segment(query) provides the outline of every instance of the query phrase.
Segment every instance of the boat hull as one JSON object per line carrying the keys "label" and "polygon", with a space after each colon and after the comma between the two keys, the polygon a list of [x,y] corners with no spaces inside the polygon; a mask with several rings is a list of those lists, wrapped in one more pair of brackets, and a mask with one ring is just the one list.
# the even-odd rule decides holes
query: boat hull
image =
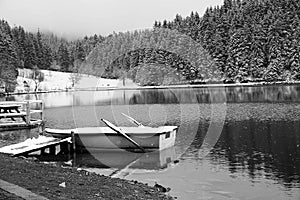
{"label": "boat hull", "polygon": [[[45,129],[46,134],[56,137],[63,138],[71,136],[71,132],[73,132],[75,137],[75,141],[77,146],[83,147],[89,151],[93,151],[101,149],[111,150],[114,149],[137,150],[137,147],[127,139],[121,135],[107,127],[87,127],[85,128],[81,128],[64,130],[58,129]],[[156,149],[161,150],[170,147],[174,146],[176,137],[177,127],[175,126],[163,126],[155,128],[149,127],[120,127],[127,135],[145,149],[150,150],[154,150]]]}

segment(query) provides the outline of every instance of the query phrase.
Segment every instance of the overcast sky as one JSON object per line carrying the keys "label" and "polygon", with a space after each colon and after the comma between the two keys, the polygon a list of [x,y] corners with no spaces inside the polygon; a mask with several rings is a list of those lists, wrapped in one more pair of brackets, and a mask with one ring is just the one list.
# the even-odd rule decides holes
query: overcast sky
{"label": "overcast sky", "polygon": [[212,6],[221,5],[224,0],[0,0],[0,18],[8,21],[12,26],[17,25],[23,26],[26,30],[35,32],[39,29],[45,31],[51,31],[59,35],[75,37],[82,37],[86,35],[100,34],[105,36],[113,32],[121,32],[152,27],[155,20],[172,20],[177,13],[184,17],[188,15],[193,11],[197,11],[202,16],[207,7]]}

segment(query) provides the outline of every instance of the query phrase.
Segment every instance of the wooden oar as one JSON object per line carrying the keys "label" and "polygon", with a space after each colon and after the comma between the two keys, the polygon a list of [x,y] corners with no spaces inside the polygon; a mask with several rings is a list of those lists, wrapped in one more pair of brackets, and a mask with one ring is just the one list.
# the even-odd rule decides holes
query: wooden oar
{"label": "wooden oar", "polygon": [[133,118],[123,113],[121,113],[122,115],[126,117],[129,121],[141,127],[144,127],[143,124],[142,124]]}
{"label": "wooden oar", "polygon": [[104,119],[101,119],[108,127],[115,131],[119,134],[126,138],[129,141],[144,152],[146,152],[145,149],[136,142],[131,138],[122,130],[121,129],[110,122]]}

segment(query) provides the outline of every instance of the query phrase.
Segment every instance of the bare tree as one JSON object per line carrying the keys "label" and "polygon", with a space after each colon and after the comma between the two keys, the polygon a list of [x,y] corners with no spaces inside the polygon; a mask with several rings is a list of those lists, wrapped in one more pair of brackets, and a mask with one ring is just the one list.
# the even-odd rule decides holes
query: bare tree
{"label": "bare tree", "polygon": [[35,84],[35,87],[34,90],[36,94],[39,87],[41,82],[44,81],[44,75],[37,66],[34,66],[33,70],[32,77],[31,77]]}
{"label": "bare tree", "polygon": [[74,61],[74,66],[72,70],[72,72],[70,76],[70,78],[69,78],[72,83],[72,87],[75,87],[75,84],[77,84],[81,78],[81,74],[79,73],[81,65],[82,65],[82,62],[81,61],[77,59],[77,60]]}

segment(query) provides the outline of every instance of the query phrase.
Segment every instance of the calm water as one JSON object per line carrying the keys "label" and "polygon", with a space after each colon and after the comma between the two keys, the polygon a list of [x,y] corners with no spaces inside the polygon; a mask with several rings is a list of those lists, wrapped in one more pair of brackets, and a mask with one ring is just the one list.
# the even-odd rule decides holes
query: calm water
{"label": "calm water", "polygon": [[[118,125],[131,125],[120,113],[126,113],[146,125],[180,125],[175,147],[164,151],[145,154],[135,154],[127,152],[118,153],[110,152],[98,154],[93,152],[89,155],[77,155],[73,161],[73,165],[87,168],[91,171],[116,177],[140,181],[154,185],[155,182],[171,188],[170,194],[181,199],[300,199],[300,86],[265,86],[263,87],[239,87],[221,88],[145,90],[79,92],[73,93],[58,93],[16,96],[6,100],[44,99],[46,107],[45,114],[47,127],[56,128],[71,128],[85,126],[105,126],[100,123],[100,118],[104,118]],[[36,134],[36,130],[0,133],[0,139],[7,140],[21,141]]]}

